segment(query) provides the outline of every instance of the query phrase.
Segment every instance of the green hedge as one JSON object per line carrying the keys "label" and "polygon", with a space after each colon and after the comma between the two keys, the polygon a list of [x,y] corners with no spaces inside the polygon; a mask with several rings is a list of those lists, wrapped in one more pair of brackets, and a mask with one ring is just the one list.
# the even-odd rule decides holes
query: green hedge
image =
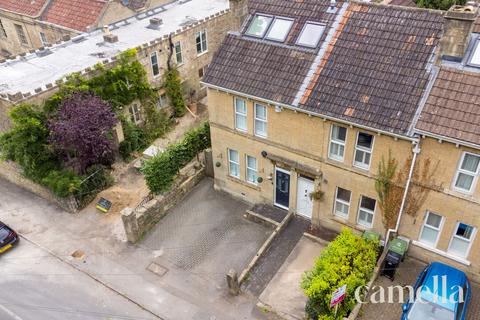
{"label": "green hedge", "polygon": [[334,309],[330,308],[330,301],[334,291],[345,284],[347,285],[347,292],[345,300],[339,305],[337,319],[342,319],[345,315],[346,317],[356,304],[354,293],[357,287],[366,285],[372,275],[376,263],[378,242],[374,241],[368,241],[354,234],[348,229],[344,229],[341,234],[324,249],[315,263],[313,269],[305,273],[302,280],[301,285],[308,299],[305,310],[310,319],[317,319],[326,320],[334,319]]}
{"label": "green hedge", "polygon": [[141,170],[145,177],[148,186],[151,192],[157,194],[168,191],[171,185],[180,169],[190,162],[199,152],[210,147],[211,143],[210,138],[210,129],[208,123],[204,123],[199,128],[188,131],[181,142],[168,146],[165,151],[146,161]]}

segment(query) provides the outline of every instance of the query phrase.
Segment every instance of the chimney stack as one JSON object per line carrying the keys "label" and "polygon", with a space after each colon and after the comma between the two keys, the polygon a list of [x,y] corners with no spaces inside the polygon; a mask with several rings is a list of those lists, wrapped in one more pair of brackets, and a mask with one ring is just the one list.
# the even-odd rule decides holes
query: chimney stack
{"label": "chimney stack", "polygon": [[152,18],[150,19],[150,23],[148,27],[148,28],[153,29],[159,29],[162,24],[163,26],[163,20],[159,18]]}
{"label": "chimney stack", "polygon": [[469,36],[474,22],[478,13],[478,7],[471,4],[463,6],[459,5],[455,5],[450,8],[445,15],[445,27],[444,34],[440,42],[440,58],[453,61],[461,61],[463,58],[468,46]]}

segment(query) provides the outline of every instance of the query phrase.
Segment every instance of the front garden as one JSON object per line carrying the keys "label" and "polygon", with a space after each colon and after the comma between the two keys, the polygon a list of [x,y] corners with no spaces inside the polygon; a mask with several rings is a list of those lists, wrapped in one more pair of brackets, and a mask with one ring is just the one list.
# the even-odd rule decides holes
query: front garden
{"label": "front garden", "polygon": [[[13,161],[21,166],[24,175],[31,180],[48,188],[59,198],[75,197],[80,208],[92,201],[98,193],[112,184],[114,179],[110,176],[110,168],[119,153],[126,160],[134,152],[143,150],[157,138],[164,135],[172,123],[171,116],[157,107],[158,93],[149,83],[143,66],[136,59],[136,50],[128,50],[117,57],[117,64],[112,68],[106,69],[101,65],[96,65],[91,71],[92,75],[87,78],[77,73],[68,76],[59,86],[59,91],[40,104],[20,104],[11,110],[12,129],[0,136],[0,153],[4,159]],[[173,115],[183,115],[185,107],[183,100],[178,97],[180,82],[178,74],[171,70],[167,72],[166,94],[175,101]],[[125,113],[125,109],[135,101],[142,104],[144,120],[141,125],[134,124]],[[121,144],[116,143],[116,125],[121,122],[125,139]]]}
{"label": "front garden", "polygon": [[[344,229],[340,235],[338,236],[322,251],[313,268],[304,274],[301,285],[308,299],[305,309],[307,316],[311,319],[327,320],[332,319],[341,319],[349,314],[356,304],[355,293],[356,288],[365,286],[368,282],[373,273],[376,264],[378,243],[377,241],[367,240],[355,234],[350,229]],[[330,304],[334,291],[346,284],[346,299],[338,305],[337,313],[335,318],[335,308],[330,308]]]}

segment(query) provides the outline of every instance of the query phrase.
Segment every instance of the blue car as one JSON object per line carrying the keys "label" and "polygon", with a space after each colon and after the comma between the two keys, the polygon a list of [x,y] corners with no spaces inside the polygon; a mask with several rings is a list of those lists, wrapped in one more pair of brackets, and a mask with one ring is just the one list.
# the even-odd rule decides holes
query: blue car
{"label": "blue car", "polygon": [[[424,269],[419,276],[414,286],[415,298],[413,301],[407,301],[403,306],[402,320],[466,320],[467,308],[471,294],[470,284],[464,272],[447,265],[437,262],[433,262]],[[460,287],[463,291],[463,303],[460,299]]]}

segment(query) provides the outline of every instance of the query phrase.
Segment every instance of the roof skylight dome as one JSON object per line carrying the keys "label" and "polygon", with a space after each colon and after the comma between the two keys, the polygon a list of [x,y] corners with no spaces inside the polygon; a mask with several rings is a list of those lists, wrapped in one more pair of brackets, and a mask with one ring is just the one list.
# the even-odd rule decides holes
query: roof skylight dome
{"label": "roof skylight dome", "polygon": [[248,35],[262,38],[265,34],[273,19],[271,16],[261,15],[255,15],[246,33]]}

